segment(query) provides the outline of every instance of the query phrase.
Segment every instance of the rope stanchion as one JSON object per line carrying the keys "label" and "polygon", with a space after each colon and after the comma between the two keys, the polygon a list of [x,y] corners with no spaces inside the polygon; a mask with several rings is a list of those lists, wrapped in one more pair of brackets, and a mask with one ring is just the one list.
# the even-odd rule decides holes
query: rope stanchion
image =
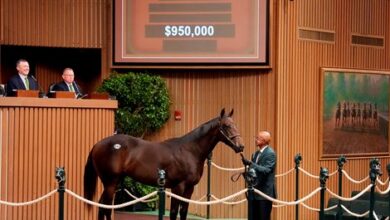
{"label": "rope stanchion", "polygon": [[[213,164],[212,161],[212,153],[211,151],[207,157],[207,168],[208,166],[207,173],[207,191],[206,198],[207,196],[207,201],[210,201],[211,197],[211,165]],[[206,210],[206,219],[209,219],[210,217],[210,207],[211,206],[207,205]]]}
{"label": "rope stanchion", "polygon": [[201,201],[205,199],[206,197],[206,195],[203,195],[202,197],[196,200],[197,201]]}
{"label": "rope stanchion", "polygon": [[325,196],[326,184],[326,180],[329,178],[328,171],[326,168],[321,167],[320,170],[320,178],[319,178],[321,190],[320,195],[320,220],[324,220],[324,204]]}
{"label": "rope stanchion", "polygon": [[290,205],[296,205],[307,200],[312,197],[321,190],[321,187],[319,187],[306,196],[300,199],[300,200],[289,202],[284,201],[273,198],[256,189],[254,189],[254,192],[262,196],[268,200],[272,201],[272,202],[280,204],[292,206]]}
{"label": "rope stanchion", "polygon": [[356,180],[349,176],[347,172],[343,170],[342,171],[344,175],[345,175],[347,179],[356,184],[359,184],[364,182],[369,179],[369,176],[366,176],[364,179],[360,180]]}
{"label": "rope stanchion", "polygon": [[14,207],[21,206],[25,206],[34,204],[46,199],[51,196],[57,192],[57,189],[55,189],[45,195],[42,196],[36,199],[30,201],[24,202],[19,202],[21,203],[16,202],[12,202],[1,200],[0,199],[0,203],[1,205],[14,206]]}
{"label": "rope stanchion", "polygon": [[184,202],[191,203],[199,205],[211,205],[220,203],[231,200],[232,199],[247,192],[247,189],[244,189],[232,195],[226,197],[219,200],[217,200],[206,202],[196,201],[185,198],[168,191],[166,193],[167,196],[170,196],[175,198]]}
{"label": "rope stanchion", "polygon": [[[343,167],[344,165],[347,161],[344,155],[342,155],[338,158],[337,163],[338,167],[337,171],[339,175],[338,176],[339,189],[338,194],[340,196],[342,196],[342,185],[343,187],[342,180],[342,175]],[[338,200],[338,204],[337,206],[338,208],[336,216],[337,220],[341,220],[342,216],[341,200]]]}
{"label": "rope stanchion", "polygon": [[298,169],[308,176],[316,179],[319,179],[319,176],[314,175],[303,169],[304,168],[299,167]]}
{"label": "rope stanchion", "polygon": [[[320,210],[319,208],[315,208],[311,207],[306,204],[302,202],[302,203],[299,204],[312,211],[314,211],[319,212]],[[324,209],[324,211],[329,211],[337,208],[337,205],[334,205],[330,207]]]}
{"label": "rope stanchion", "polygon": [[245,167],[235,168],[226,168],[219,166],[213,162],[211,162],[211,165],[215,167],[220,170],[227,171],[242,171],[246,168]]}
{"label": "rope stanchion", "polygon": [[57,167],[55,171],[55,178],[57,179],[58,183],[58,190],[57,190],[59,194],[59,220],[63,220],[64,218],[64,201],[65,183],[66,179],[65,175],[65,171],[64,167]]}
{"label": "rope stanchion", "polygon": [[155,191],[149,194],[139,198],[139,199],[124,203],[116,205],[109,205],[97,203],[86,199],[80,196],[68,189],[65,189],[65,192],[79,200],[85,203],[96,206],[101,208],[110,209],[117,209],[132,205],[136,204],[137,203],[150,198],[157,195],[157,191]]}
{"label": "rope stanchion", "polygon": [[[302,161],[302,157],[300,153],[299,153],[294,157],[295,167],[296,174],[295,189],[295,200],[296,202],[299,198],[299,170],[300,162]],[[295,207],[295,220],[299,220],[299,207],[297,204]]]}
{"label": "rope stanchion", "polygon": [[166,181],[165,176],[165,170],[159,169],[158,172],[158,177],[157,184],[159,187],[158,191],[159,201],[159,220],[163,220],[164,215],[165,211],[165,185]]}
{"label": "rope stanchion", "polygon": [[337,198],[338,199],[345,201],[351,201],[355,200],[361,196],[366,192],[371,189],[372,185],[373,184],[371,184],[367,186],[364,190],[352,197],[344,197],[340,196],[337,194],[328,189],[325,190],[329,193],[330,193],[330,195]]}
{"label": "rope stanchion", "polygon": [[379,194],[383,194],[381,195],[388,194],[390,191],[390,184],[389,184],[386,190],[382,191],[381,190],[377,185],[376,188]]}
{"label": "rope stanchion", "polygon": [[374,210],[373,215],[375,219],[375,220],[379,220],[379,218],[376,213]]}
{"label": "rope stanchion", "polygon": [[[213,162],[211,162],[211,165],[215,167],[220,170],[225,171],[233,172],[234,171],[241,171],[245,170],[245,167],[233,168],[228,168],[222,167],[218,165]],[[291,168],[291,169],[283,173],[275,175],[276,178],[288,175],[289,174],[294,171],[294,168]],[[206,163],[205,167],[207,165]]]}
{"label": "rope stanchion", "polygon": [[333,171],[333,172],[329,174],[329,178],[330,177],[334,175],[339,172],[337,171],[339,170],[337,170]]}
{"label": "rope stanchion", "polygon": [[275,208],[279,208],[287,206],[287,205],[282,204],[278,205],[274,205],[273,203],[272,207]]}
{"label": "rope stanchion", "polygon": [[370,162],[370,168],[369,175],[371,182],[372,186],[370,192],[370,206],[369,219],[372,220],[374,219],[374,215],[375,197],[375,192],[376,180],[378,176],[382,174],[380,170],[380,163],[378,158],[373,158]]}
{"label": "rope stanchion", "polygon": [[[248,200],[246,199],[241,199],[243,200],[232,202],[222,202],[223,204],[230,205],[236,205],[244,202]],[[215,200],[219,200],[219,198],[215,197],[217,196],[211,195],[211,197]]]}
{"label": "rope stanchion", "polygon": [[[128,195],[134,199],[139,199],[139,198],[135,196],[130,192],[126,189],[123,190],[128,194]],[[158,197],[148,200],[142,201],[140,202],[145,203],[153,202],[158,200]]]}
{"label": "rope stanchion", "polygon": [[295,170],[295,168],[292,168],[288,171],[287,171],[284,173],[279,174],[275,175],[276,178],[281,177],[287,175]]}
{"label": "rope stanchion", "polygon": [[389,182],[389,178],[387,178],[383,183],[379,178],[378,176],[376,181],[378,181],[376,182],[383,186],[387,184]]}
{"label": "rope stanchion", "polygon": [[365,216],[369,214],[369,211],[367,211],[361,214],[357,214],[353,212],[352,212],[347,208],[343,205],[340,206],[343,208],[344,212],[345,211],[349,214],[353,216],[358,217],[360,218]]}
{"label": "rope stanchion", "polygon": [[[252,198],[255,193],[274,203],[273,207],[276,208],[293,205],[297,206],[301,205],[307,209],[318,212],[320,212],[320,220],[324,220],[324,211],[328,211],[337,208],[357,217],[361,217],[369,215],[370,220],[379,218],[374,210],[375,198],[375,189],[381,194],[390,194],[390,187],[389,178],[382,182],[378,177],[380,173],[379,159],[374,159],[370,161],[371,170],[368,176],[361,180],[355,180],[348,175],[342,168],[342,164],[334,173],[328,174],[327,168],[321,168],[319,176],[314,175],[299,167],[299,163],[295,167],[284,173],[277,175],[279,177],[287,175],[296,170],[298,175],[300,171],[310,177],[320,179],[320,186],[299,200],[297,193],[295,201],[283,201],[269,196],[253,187],[244,189],[238,192],[220,199],[210,193],[209,196],[213,200],[202,201],[209,195],[205,195],[196,201],[175,194],[169,191],[164,191],[165,179],[161,177],[159,170],[159,178],[157,183],[160,187],[158,191],[153,192],[140,198],[133,195],[126,189],[124,189],[127,194],[131,196],[134,200],[129,202],[115,205],[102,204],[94,202],[76,194],[70,190],[65,188],[65,171],[60,172],[60,169],[56,168],[56,178],[58,181],[59,187],[45,195],[31,201],[19,203],[0,200],[0,205],[19,206],[31,205],[47,198],[59,191],[59,219],[63,220],[64,194],[66,193],[87,204],[106,209],[117,209],[136,204],[140,202],[146,203],[155,201],[159,198],[151,198],[159,196],[160,203],[159,208],[163,208],[161,212],[159,209],[160,220],[164,217],[160,213],[165,213],[165,200],[166,196],[171,197],[184,202],[199,205],[206,205],[208,206],[221,203],[228,205],[235,205],[243,203],[248,199],[242,199],[238,201],[238,197],[246,193],[250,194],[249,190],[252,190]],[[353,197],[342,197],[340,192],[342,187],[341,178],[343,174],[351,181],[355,183],[362,183],[370,177],[371,183],[366,188]],[[342,201],[352,201],[357,199],[369,190],[371,190],[370,199],[370,210],[362,214],[353,213],[340,203]],[[326,180],[335,173],[339,173],[339,195],[333,192],[325,187]],[[340,200],[338,204],[325,209],[324,194],[325,190],[332,196]],[[320,208],[315,208],[305,204],[305,201],[311,198],[320,191]],[[242,168],[237,169],[223,168],[214,164],[210,161],[211,164],[223,170],[234,171],[241,170]],[[376,184],[377,181],[381,186],[388,184],[386,189],[382,191]],[[390,175],[390,163],[388,166],[389,177]],[[300,185],[296,182],[297,189]]]}

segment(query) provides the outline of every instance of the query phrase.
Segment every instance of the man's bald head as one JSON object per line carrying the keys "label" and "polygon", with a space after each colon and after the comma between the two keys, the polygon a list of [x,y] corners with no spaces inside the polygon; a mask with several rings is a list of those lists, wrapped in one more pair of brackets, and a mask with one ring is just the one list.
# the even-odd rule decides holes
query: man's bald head
{"label": "man's bald head", "polygon": [[271,140],[271,134],[267,131],[260,131],[258,135],[258,136],[263,138],[266,143],[267,141],[267,144],[269,144]]}
{"label": "man's bald head", "polygon": [[269,132],[267,131],[260,131],[256,137],[256,146],[260,147],[260,149],[265,146],[266,146],[270,143],[271,139],[271,136]]}

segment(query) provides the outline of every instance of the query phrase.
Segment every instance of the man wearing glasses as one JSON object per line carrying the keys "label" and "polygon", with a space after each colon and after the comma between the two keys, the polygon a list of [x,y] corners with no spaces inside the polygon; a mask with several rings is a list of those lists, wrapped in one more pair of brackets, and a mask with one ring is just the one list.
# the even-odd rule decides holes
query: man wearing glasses
{"label": "man wearing glasses", "polygon": [[74,80],[74,76],[75,77],[73,69],[69,68],[65,68],[62,75],[63,81],[56,84],[51,88],[49,92],[54,91],[67,91],[74,92],[76,97],[77,98],[78,98],[82,97],[82,93],[81,90],[77,84]]}
{"label": "man wearing glasses", "polygon": [[[249,166],[249,169],[253,169],[256,173],[257,179],[256,185],[254,187],[268,196],[276,199],[275,171],[276,163],[276,155],[273,149],[269,144],[271,140],[271,134],[267,131],[260,131],[255,138],[255,143],[258,148],[256,152],[252,154],[251,160],[247,160],[243,156],[242,161],[244,165]],[[271,213],[272,207],[272,201],[268,200],[262,196],[255,193],[253,204],[253,219],[270,220]]]}

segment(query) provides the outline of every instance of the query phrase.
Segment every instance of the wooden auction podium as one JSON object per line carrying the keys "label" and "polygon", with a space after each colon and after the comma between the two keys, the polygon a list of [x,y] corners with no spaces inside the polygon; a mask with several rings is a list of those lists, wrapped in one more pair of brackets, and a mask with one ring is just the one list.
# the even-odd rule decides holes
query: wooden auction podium
{"label": "wooden auction podium", "polygon": [[18,97],[34,97],[38,98],[39,96],[39,90],[15,90],[15,96]]}
{"label": "wooden auction podium", "polygon": [[75,94],[74,92],[66,91],[54,91],[49,93],[49,98],[70,98],[75,99]]}
{"label": "wooden auction podium", "polygon": [[91,99],[101,99],[105,100],[103,99],[108,100],[110,98],[108,93],[94,93],[90,94],[88,98]]}
{"label": "wooden auction podium", "polygon": [[[118,105],[117,100],[105,100],[58,98],[0,97],[0,106],[0,200],[14,202],[32,201],[58,188],[58,184],[55,178],[55,167],[65,167],[66,177],[65,188],[83,196],[83,174],[88,155],[94,144],[105,137],[113,135],[114,131],[114,115]],[[54,195],[33,205],[16,207],[0,205],[0,219],[58,219],[58,195]],[[68,195],[65,204],[65,219],[80,219],[76,216],[86,216],[82,219],[97,219],[95,206],[89,213],[84,207],[84,203]],[[102,192],[101,184],[98,184],[98,195]]]}

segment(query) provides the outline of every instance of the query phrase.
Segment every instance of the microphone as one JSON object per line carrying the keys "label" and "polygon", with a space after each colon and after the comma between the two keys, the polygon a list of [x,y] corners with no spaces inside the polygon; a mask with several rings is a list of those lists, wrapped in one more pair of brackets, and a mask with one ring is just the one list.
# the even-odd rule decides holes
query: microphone
{"label": "microphone", "polygon": [[77,95],[77,99],[82,99],[88,96],[88,94],[81,95],[83,94],[80,93]]}
{"label": "microphone", "polygon": [[30,75],[32,79],[36,82],[36,84],[39,88],[39,97],[41,97],[41,98],[46,96],[46,94],[45,94],[43,89],[42,88],[39,84],[37,79],[36,79],[34,75]]}
{"label": "microphone", "polygon": [[37,83],[37,79],[33,76],[35,75],[31,75],[31,76]]}
{"label": "microphone", "polygon": [[77,85],[76,81],[73,81],[75,93],[76,93],[76,99],[82,99],[86,97],[87,95],[88,97],[88,94],[84,94],[82,93],[80,88],[78,84]]}

